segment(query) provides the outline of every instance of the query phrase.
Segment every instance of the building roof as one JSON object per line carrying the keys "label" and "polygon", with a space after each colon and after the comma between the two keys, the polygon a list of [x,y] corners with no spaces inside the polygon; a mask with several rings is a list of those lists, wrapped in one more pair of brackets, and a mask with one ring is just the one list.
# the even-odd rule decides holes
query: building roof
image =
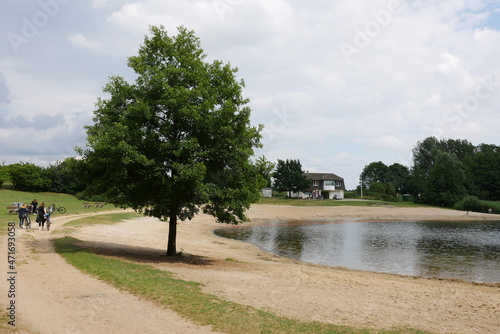
{"label": "building roof", "polygon": [[331,173],[305,173],[305,176],[312,180],[341,180],[343,181],[344,179],[335,174]]}

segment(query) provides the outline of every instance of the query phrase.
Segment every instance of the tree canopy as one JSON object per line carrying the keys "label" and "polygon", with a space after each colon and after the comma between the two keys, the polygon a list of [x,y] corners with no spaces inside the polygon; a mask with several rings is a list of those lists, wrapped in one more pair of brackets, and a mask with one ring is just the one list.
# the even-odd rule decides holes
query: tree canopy
{"label": "tree canopy", "polygon": [[403,193],[408,190],[410,177],[410,172],[407,167],[397,163],[387,166],[383,162],[379,161],[377,162],[373,162],[364,167],[363,171],[360,177],[362,181],[363,189],[367,189],[370,193],[377,194],[383,194],[384,200],[395,198],[397,193]]}
{"label": "tree canopy", "polygon": [[283,192],[296,192],[303,191],[307,190],[310,186],[310,181],[304,174],[301,164],[299,160],[287,159],[286,161],[278,159],[275,171],[273,174],[274,179],[273,186],[276,191]]}
{"label": "tree canopy", "polygon": [[40,167],[35,165],[31,163],[19,162],[21,163],[11,164],[6,167],[9,178],[13,185],[16,190],[23,191],[30,191],[34,192],[43,191],[50,189],[51,185],[51,181],[45,168]]}
{"label": "tree canopy", "polygon": [[113,76],[103,90],[111,96],[107,99],[99,99],[94,114],[94,125],[87,126],[87,148],[78,150],[83,158],[79,173],[87,185],[86,194],[101,194],[109,202],[123,208],[128,207],[169,222],[169,231],[167,255],[176,255],[176,225],[178,220],[190,219],[201,210],[216,217],[219,222],[238,224],[246,219],[245,210],[260,198],[260,189],[267,184],[262,174],[262,164],[253,163],[254,148],[260,147],[261,127],[250,126],[250,109],[247,105],[249,101],[242,97],[243,80],[236,80],[237,69],[220,61],[206,62],[200,41],[193,32],[179,26],[177,36],[169,36],[165,28],[152,26],[150,30],[151,36],[146,36],[136,56],[128,58],[128,65],[138,74],[134,83],[129,83],[121,76]]}
{"label": "tree canopy", "polygon": [[380,161],[371,163],[365,167],[362,173],[364,189],[376,190],[380,193],[389,194],[391,187],[400,193],[413,193],[421,202],[443,206],[452,206],[467,197],[471,197],[481,200],[495,201],[500,200],[500,146],[488,144],[482,144],[475,146],[467,140],[457,139],[438,139],[433,136],[418,142],[413,149],[413,165],[411,169],[399,164],[394,164],[388,167]]}

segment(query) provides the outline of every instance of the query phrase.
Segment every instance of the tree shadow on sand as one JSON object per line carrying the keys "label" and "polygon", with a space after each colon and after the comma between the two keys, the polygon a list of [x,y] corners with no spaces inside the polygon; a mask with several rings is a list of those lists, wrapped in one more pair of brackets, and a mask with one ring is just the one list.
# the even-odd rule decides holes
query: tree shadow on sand
{"label": "tree shadow on sand", "polygon": [[77,241],[75,245],[84,249],[97,255],[113,257],[123,260],[152,264],[165,263],[197,265],[213,265],[218,260],[211,259],[206,257],[184,253],[180,253],[176,256],[166,256],[166,251],[164,250],[152,248],[127,245],[116,243],[89,241]]}

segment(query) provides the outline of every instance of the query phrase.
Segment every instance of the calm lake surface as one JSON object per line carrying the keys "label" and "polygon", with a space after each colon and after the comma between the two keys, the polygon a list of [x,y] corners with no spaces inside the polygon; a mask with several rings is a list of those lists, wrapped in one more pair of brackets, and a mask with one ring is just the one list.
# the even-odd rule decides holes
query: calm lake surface
{"label": "calm lake surface", "polygon": [[275,222],[265,226],[240,226],[219,229],[214,232],[218,236],[236,239],[252,243],[264,250],[306,262],[331,266],[340,266],[353,269],[427,277],[454,278],[477,282],[500,283],[500,222],[480,222],[462,223],[409,221],[405,222],[362,222],[330,223],[324,222],[291,222],[287,224]]}

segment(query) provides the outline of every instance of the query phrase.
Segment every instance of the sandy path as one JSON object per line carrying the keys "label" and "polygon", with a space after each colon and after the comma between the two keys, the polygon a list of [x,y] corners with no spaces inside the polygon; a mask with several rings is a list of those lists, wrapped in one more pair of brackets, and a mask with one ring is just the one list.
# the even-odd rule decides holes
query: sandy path
{"label": "sandy path", "polygon": [[[307,264],[266,253],[249,244],[214,236],[211,232],[217,225],[211,217],[200,215],[191,222],[180,224],[178,234],[178,250],[184,253],[183,261],[170,261],[162,258],[166,243],[167,225],[151,218],[142,218],[138,221],[126,222],[111,226],[89,226],[78,231],[74,237],[89,241],[84,245],[102,254],[136,258],[175,273],[179,278],[204,283],[204,291],[238,303],[265,309],[278,314],[304,320],[315,320],[343,325],[376,328],[410,327],[427,330],[437,333],[498,334],[500,326],[500,287],[445,280],[418,278],[343,269]],[[366,208],[352,207],[317,208],[278,207],[259,205],[249,210],[253,223],[264,222],[269,219],[337,219],[341,220],[360,219],[416,219],[467,220],[488,219],[500,221],[500,216],[473,214],[465,215],[461,212],[436,209],[402,209],[387,207]],[[238,261],[226,261],[227,257]]]}
{"label": "sandy path", "polygon": [[[40,231],[36,228],[31,230],[17,230],[17,250],[16,254],[17,270],[17,295],[15,299],[17,308],[17,319],[16,326],[20,333],[62,334],[87,333],[103,334],[116,333],[212,333],[209,327],[201,327],[191,324],[172,311],[118,290],[96,279],[82,273],[68,264],[55,252],[49,239],[52,232]],[[2,310],[6,305],[6,289],[5,282],[2,278],[1,301]],[[53,227],[60,226],[63,221],[55,218]],[[0,245],[2,249],[6,247],[5,238]],[[5,267],[2,272],[8,272]]]}

